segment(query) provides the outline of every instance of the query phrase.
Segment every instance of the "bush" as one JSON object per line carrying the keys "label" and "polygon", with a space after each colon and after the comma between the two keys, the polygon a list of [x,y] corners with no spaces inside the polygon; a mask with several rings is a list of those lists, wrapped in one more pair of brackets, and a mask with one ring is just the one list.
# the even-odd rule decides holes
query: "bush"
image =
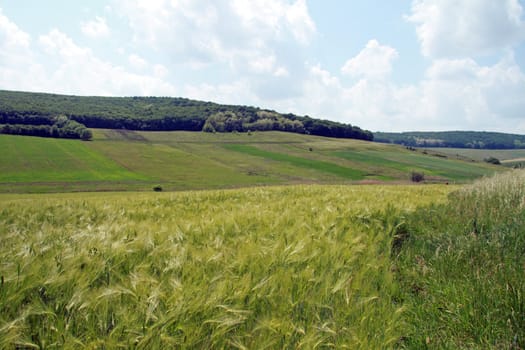
{"label": "bush", "polygon": [[424,174],[422,173],[413,171],[411,174],[411,181],[414,182],[418,183],[424,181]]}
{"label": "bush", "polygon": [[491,156],[492,157],[485,158],[484,161],[491,164],[497,165],[501,165],[501,164],[500,160],[496,158]]}

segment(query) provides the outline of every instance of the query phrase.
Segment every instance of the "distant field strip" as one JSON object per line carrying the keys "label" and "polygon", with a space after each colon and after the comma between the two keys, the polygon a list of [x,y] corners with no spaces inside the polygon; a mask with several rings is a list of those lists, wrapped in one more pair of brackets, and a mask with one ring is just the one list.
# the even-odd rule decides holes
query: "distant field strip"
{"label": "distant field strip", "polygon": [[334,155],[350,160],[392,169],[404,172],[415,171],[419,171],[429,175],[438,176],[455,180],[467,180],[476,178],[494,173],[494,168],[480,164],[476,164],[472,165],[468,163],[449,159],[409,152],[402,152],[398,150],[394,152],[390,151],[364,151],[360,152],[350,151],[342,151],[334,152]]}
{"label": "distant field strip", "polygon": [[503,160],[500,162],[505,163],[512,163],[517,162],[515,163],[521,162],[525,162],[525,158],[517,158],[515,159],[511,159]]}
{"label": "distant field strip", "polygon": [[365,178],[366,173],[360,170],[344,167],[336,164],[323,161],[315,160],[293,156],[281,153],[271,152],[259,149],[255,147],[246,145],[238,145],[223,145],[226,149],[235,151],[280,162],[285,162],[298,167],[316,170],[322,172],[329,173],[344,178],[352,180],[360,180]]}
{"label": "distant field strip", "polygon": [[87,143],[74,140],[43,138],[5,135],[0,135],[0,175],[0,182],[44,182],[67,181],[126,181],[147,180],[148,178],[125,169],[112,160],[88,147]]}
{"label": "distant field strip", "polygon": [[427,148],[433,151],[451,156],[457,156],[464,157],[478,161],[482,161],[487,158],[492,157],[499,159],[501,161],[525,161],[525,149],[508,149],[504,150],[482,149],[472,149],[450,148]]}

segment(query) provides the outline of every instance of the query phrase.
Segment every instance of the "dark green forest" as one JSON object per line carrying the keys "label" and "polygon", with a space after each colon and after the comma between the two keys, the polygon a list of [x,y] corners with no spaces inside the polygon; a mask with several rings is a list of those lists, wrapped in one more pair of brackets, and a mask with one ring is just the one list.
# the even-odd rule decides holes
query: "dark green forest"
{"label": "dark green forest", "polygon": [[391,143],[412,147],[441,147],[462,148],[485,149],[520,149],[525,148],[525,135],[510,134],[493,132],[455,131],[449,131],[445,132],[412,132],[394,133],[378,132],[374,133],[374,142]]}
{"label": "dark green forest", "polygon": [[275,130],[339,138],[349,138],[367,140],[373,140],[373,134],[369,131],[347,124],[291,114],[285,114],[248,106],[226,105],[183,98],[159,97],[87,97],[51,94],[7,91],[0,91],[0,132],[10,132],[14,129],[45,133],[46,126],[51,128],[58,116],[63,116],[88,128],[99,128],[156,131],[173,131],[178,130],[216,132],[241,132]]}
{"label": "dark green forest", "polygon": [[15,118],[7,118],[0,125],[0,134],[6,134],[43,137],[66,138],[89,140],[92,138],[92,132],[84,125],[68,118],[65,116],[56,116],[58,117],[46,118],[32,118],[26,119],[22,118],[18,120]]}

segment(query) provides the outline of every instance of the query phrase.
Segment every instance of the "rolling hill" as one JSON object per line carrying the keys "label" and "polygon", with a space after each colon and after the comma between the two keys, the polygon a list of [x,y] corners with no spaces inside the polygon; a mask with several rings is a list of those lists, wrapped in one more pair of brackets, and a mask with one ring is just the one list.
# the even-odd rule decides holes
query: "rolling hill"
{"label": "rolling hill", "polygon": [[499,171],[504,168],[480,162],[463,161],[430,152],[411,150],[404,147],[356,140],[338,139],[274,131],[245,133],[153,132],[107,129],[93,129],[93,140],[88,142],[74,140],[5,135],[0,135],[0,148],[4,150],[0,155],[0,192],[60,192],[83,191],[150,190],[157,185],[166,190],[183,190],[225,188],[281,184],[312,183],[336,184],[377,183],[390,183],[409,182],[411,172],[423,173],[427,182],[464,182]]}
{"label": "rolling hill", "polygon": [[23,129],[21,125],[52,125],[56,117],[62,115],[89,128],[101,128],[158,131],[172,131],[177,130],[219,132],[238,132],[275,130],[331,137],[370,140],[374,137],[371,132],[352,125],[291,114],[285,114],[249,106],[225,105],[182,98],[160,97],[89,97],[9,91],[0,91],[0,124],[14,124]]}

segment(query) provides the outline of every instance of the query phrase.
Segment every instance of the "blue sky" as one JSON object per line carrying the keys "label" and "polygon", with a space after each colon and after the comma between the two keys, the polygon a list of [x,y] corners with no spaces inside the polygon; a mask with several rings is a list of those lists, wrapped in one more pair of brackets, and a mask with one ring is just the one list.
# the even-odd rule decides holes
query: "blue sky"
{"label": "blue sky", "polygon": [[53,0],[42,1],[26,0],[8,1],[0,0],[0,89],[49,92],[84,95],[127,96],[147,95],[178,96],[225,103],[250,105],[349,123],[375,131],[444,130],[488,130],[525,133],[525,31],[524,0],[322,0],[103,0],[79,1]]}

